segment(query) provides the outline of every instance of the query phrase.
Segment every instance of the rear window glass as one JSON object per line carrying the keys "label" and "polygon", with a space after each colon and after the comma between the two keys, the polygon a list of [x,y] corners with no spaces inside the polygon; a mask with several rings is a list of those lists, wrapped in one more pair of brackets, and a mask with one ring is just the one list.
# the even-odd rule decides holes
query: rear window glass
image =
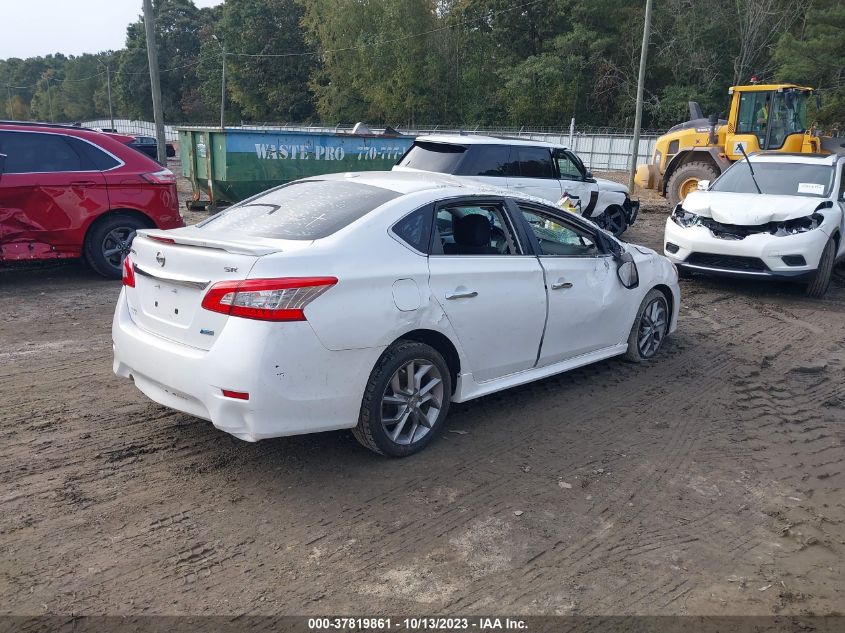
{"label": "rear window glass", "polygon": [[332,234],[362,217],[379,206],[399,196],[399,193],[378,187],[345,181],[301,181],[266,192],[248,200],[198,225],[216,231],[231,231],[257,237],[298,240],[311,240],[323,238]]}
{"label": "rear window glass", "polygon": [[416,142],[396,164],[401,166],[428,171],[450,174],[456,173],[456,169],[466,151],[466,147],[444,143],[422,142]]}

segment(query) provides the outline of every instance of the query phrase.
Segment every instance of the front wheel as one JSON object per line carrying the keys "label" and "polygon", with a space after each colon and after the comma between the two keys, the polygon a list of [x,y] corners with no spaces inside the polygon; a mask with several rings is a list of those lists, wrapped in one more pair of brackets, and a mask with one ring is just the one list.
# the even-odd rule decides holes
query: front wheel
{"label": "front wheel", "polygon": [[628,338],[628,347],[625,358],[633,362],[641,362],[649,360],[656,355],[669,331],[670,314],[668,302],[665,295],[660,290],[652,289],[645,297],[638,311],[632,328]]}
{"label": "front wheel", "polygon": [[622,207],[617,205],[611,205],[606,209],[602,215],[602,226],[616,237],[621,236],[628,227],[627,217]]}
{"label": "front wheel", "polygon": [[366,387],[357,425],[353,430],[355,437],[363,446],[383,455],[402,457],[418,452],[428,445],[442,427],[449,408],[451,393],[451,376],[443,356],[432,347],[415,341],[399,341],[390,347],[381,357],[372,372]]}
{"label": "front wheel", "polygon": [[807,295],[814,298],[821,298],[826,292],[831,280],[834,265],[835,255],[835,243],[832,238],[827,241],[821,256],[818,267],[807,287],[806,292]]}
{"label": "front wheel", "polygon": [[131,245],[137,230],[148,227],[139,219],[130,215],[120,213],[116,213],[102,219],[89,230],[84,247],[84,258],[94,271],[105,277],[116,279],[122,278],[122,261],[129,253]]}

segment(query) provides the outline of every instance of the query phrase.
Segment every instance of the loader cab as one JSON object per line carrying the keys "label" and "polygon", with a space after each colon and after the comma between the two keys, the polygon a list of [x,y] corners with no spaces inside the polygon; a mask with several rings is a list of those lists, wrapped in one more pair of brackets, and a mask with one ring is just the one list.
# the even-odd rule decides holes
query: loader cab
{"label": "loader cab", "polygon": [[730,88],[732,99],[729,121],[734,125],[729,125],[725,145],[725,153],[731,161],[742,159],[741,143],[747,153],[762,150],[791,152],[812,151],[805,149],[806,136],[809,129],[807,118],[807,103],[813,93],[813,89],[790,85],[753,85]]}

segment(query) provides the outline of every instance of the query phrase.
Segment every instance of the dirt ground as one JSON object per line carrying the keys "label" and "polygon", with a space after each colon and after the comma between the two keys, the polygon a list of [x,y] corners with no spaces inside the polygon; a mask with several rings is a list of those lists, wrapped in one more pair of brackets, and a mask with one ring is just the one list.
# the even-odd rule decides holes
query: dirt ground
{"label": "dirt ground", "polygon": [[[380,458],[360,447],[347,431],[244,444],[197,419],[156,406],[111,372],[110,323],[120,284],[102,280],[78,263],[0,270],[0,502],[0,612],[16,614],[487,614],[792,614],[845,612],[845,448],[845,282],[841,269],[825,300],[808,300],[799,287],[698,278],[682,281],[683,303],[679,329],[655,362],[638,367],[615,359],[452,408],[444,436],[420,455],[400,461]],[[666,211],[652,201],[626,238],[659,248]]]}

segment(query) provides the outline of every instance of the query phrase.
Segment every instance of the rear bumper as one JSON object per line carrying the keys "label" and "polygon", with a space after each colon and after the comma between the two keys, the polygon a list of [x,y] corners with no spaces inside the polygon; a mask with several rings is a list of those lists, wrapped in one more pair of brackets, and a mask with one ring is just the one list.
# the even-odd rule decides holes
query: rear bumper
{"label": "rear bumper", "polygon": [[[357,350],[330,351],[321,344],[308,323],[272,323],[230,318],[211,350],[206,351],[171,341],[141,329],[132,320],[123,292],[119,298],[113,322],[114,372],[119,376],[131,379],[146,396],[162,405],[212,422],[216,427],[245,441],[354,427],[357,422],[365,385],[382,349],[372,348]],[[248,401],[225,397],[222,389],[248,393]]]}
{"label": "rear bumper", "polygon": [[[671,218],[667,218],[664,239],[664,253],[676,266],[688,270],[724,276],[748,278],[770,278],[799,281],[810,278],[816,272],[823,249],[829,238],[823,230],[819,229],[795,235],[779,237],[768,234],[750,235],[740,240],[716,238],[707,227],[700,226],[685,228],[678,226]],[[749,270],[727,264],[695,262],[694,254],[760,259],[763,265],[760,269]],[[804,260],[804,265],[789,265],[783,258],[800,255]]]}

